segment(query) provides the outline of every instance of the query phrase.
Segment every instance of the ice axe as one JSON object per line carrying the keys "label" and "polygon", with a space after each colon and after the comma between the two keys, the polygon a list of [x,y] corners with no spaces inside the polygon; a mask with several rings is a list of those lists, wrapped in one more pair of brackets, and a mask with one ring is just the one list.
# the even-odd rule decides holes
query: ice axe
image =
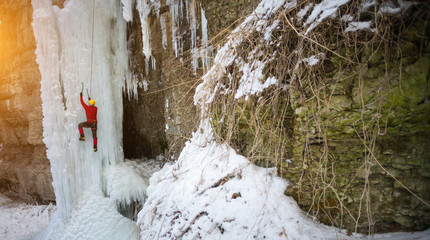
{"label": "ice axe", "polygon": [[[84,84],[85,83],[81,82],[82,86],[81,92],[83,92],[84,88]],[[88,92],[88,89],[86,88],[87,95],[89,100],[91,99]]]}

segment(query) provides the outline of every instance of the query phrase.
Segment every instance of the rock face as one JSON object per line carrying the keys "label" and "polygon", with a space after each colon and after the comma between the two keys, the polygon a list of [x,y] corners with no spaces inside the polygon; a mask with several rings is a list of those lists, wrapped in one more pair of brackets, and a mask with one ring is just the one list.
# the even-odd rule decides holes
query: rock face
{"label": "rock face", "polygon": [[[359,54],[362,60],[366,65],[345,71],[333,71],[324,75],[325,89],[316,93],[319,100],[311,99],[311,94],[304,100],[303,90],[294,87],[290,89],[292,107],[295,111],[294,118],[292,149],[292,163],[285,165],[285,176],[293,182],[293,186],[287,192],[293,195],[304,208],[315,214],[326,223],[335,223],[360,232],[372,231],[379,232],[394,231],[423,230],[430,227],[430,209],[428,205],[430,198],[430,147],[430,117],[429,84],[430,49],[429,44],[420,48],[421,41],[428,41],[428,38],[419,35],[426,23],[417,19],[409,24],[404,32],[400,34],[402,40],[398,49],[364,47],[362,51],[351,51],[351,49],[337,49],[343,55]],[[332,56],[331,62],[336,68],[344,61]],[[349,210],[354,217],[340,217],[342,211]],[[330,214],[317,213],[320,207],[325,207]]]}
{"label": "rock face", "polygon": [[[401,77],[397,67],[389,68],[387,80],[382,72],[385,68],[383,60],[371,65],[358,76],[349,71],[345,76],[345,81],[327,85],[331,93],[326,95],[327,105],[321,108],[317,107],[317,102],[311,100],[305,104],[299,100],[300,93],[292,90],[292,104],[295,108],[295,115],[292,163],[285,167],[285,176],[295,184],[287,191],[294,196],[302,206],[316,212],[320,204],[326,207],[332,207],[331,216],[317,213],[325,223],[340,222],[340,213],[337,209],[343,208],[348,209],[357,216],[361,214],[367,218],[358,223],[353,218],[345,217],[341,224],[352,229],[356,228],[365,233],[369,228],[373,231],[414,230],[423,230],[430,227],[429,208],[409,192],[410,190],[420,198],[428,202],[430,198],[429,160],[430,156],[430,105],[427,99],[429,95],[426,85],[430,60],[427,52],[421,56],[417,55],[406,57],[403,63]],[[323,201],[316,200],[317,196],[325,195]],[[337,76],[333,79],[329,77],[325,80],[336,82]],[[390,62],[394,67],[397,63]],[[365,208],[371,209],[370,214]],[[344,207],[338,207],[340,202]]]}
{"label": "rock face", "polygon": [[[183,10],[178,38],[183,39],[183,55],[175,56],[172,38],[172,13],[164,1],[160,1],[159,16],[154,11],[148,18],[151,35],[152,60],[145,59],[142,49],[142,32],[138,12],[134,9],[133,20],[130,26],[128,39],[131,52],[131,67],[134,76],[134,80],[139,87],[136,99],[125,94],[124,99],[124,152],[126,158],[139,158],[144,157],[153,158],[163,153],[168,159],[173,160],[178,156],[186,141],[191,137],[191,133],[197,125],[198,112],[193,103],[194,90],[199,82],[199,76],[203,73],[200,68],[195,74],[192,69],[190,49],[191,44],[190,35],[190,20],[186,18],[189,10],[185,6],[192,7],[196,13],[196,21],[200,23],[203,9],[208,22],[208,30],[209,37],[218,36],[218,41],[237,25],[241,16],[245,16],[253,10],[259,1],[255,0],[209,1],[187,1],[192,3],[188,6],[186,1],[179,0]],[[197,23],[197,39],[202,39],[202,25]],[[166,40],[163,47],[163,32],[162,28],[166,29]],[[151,65],[155,59],[155,68]],[[160,19],[164,19],[163,27]]]}
{"label": "rock face", "polygon": [[42,113],[40,91],[40,75],[36,61],[35,50],[35,41],[31,24],[33,11],[30,1],[20,0],[8,0],[0,2],[0,133],[0,191],[6,195],[33,202],[45,203],[56,199],[53,192],[49,161],[46,157],[46,148],[43,142]]}

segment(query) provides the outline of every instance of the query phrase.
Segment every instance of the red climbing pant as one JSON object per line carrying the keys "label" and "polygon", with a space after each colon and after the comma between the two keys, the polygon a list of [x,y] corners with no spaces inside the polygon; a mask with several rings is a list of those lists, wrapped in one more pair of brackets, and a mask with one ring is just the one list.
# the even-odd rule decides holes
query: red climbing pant
{"label": "red climbing pant", "polygon": [[81,122],[78,126],[81,137],[84,137],[84,133],[83,128],[91,128],[92,132],[92,134],[94,146],[97,146],[97,123]]}

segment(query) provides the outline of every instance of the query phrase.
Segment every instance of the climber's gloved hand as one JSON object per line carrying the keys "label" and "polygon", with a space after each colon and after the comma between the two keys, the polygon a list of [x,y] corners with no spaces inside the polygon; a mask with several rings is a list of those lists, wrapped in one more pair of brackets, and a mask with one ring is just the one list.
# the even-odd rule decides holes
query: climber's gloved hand
{"label": "climber's gloved hand", "polygon": [[83,95],[83,93],[81,91],[80,94],[81,98]]}
{"label": "climber's gloved hand", "polygon": [[90,96],[89,98],[88,96],[88,100],[91,100]]}

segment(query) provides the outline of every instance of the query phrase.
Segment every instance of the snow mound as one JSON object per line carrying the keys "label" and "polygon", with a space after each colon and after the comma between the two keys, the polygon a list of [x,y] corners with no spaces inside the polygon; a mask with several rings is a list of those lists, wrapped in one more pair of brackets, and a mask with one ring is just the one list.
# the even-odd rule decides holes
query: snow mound
{"label": "snow mound", "polygon": [[284,195],[284,191],[288,185],[286,181],[276,176],[277,172],[275,168],[266,169],[255,166],[242,156],[238,155],[232,148],[224,144],[221,145],[212,140],[212,131],[208,126],[208,122],[204,120],[201,128],[194,134],[192,139],[187,143],[176,163],[165,167],[150,178],[150,185],[148,189],[149,197],[138,217],[138,221],[141,231],[141,239],[243,239],[247,238],[262,239],[276,239],[288,237],[290,239],[333,239],[337,236],[346,237],[346,235],[333,228],[321,225],[303,215],[293,199]]}

